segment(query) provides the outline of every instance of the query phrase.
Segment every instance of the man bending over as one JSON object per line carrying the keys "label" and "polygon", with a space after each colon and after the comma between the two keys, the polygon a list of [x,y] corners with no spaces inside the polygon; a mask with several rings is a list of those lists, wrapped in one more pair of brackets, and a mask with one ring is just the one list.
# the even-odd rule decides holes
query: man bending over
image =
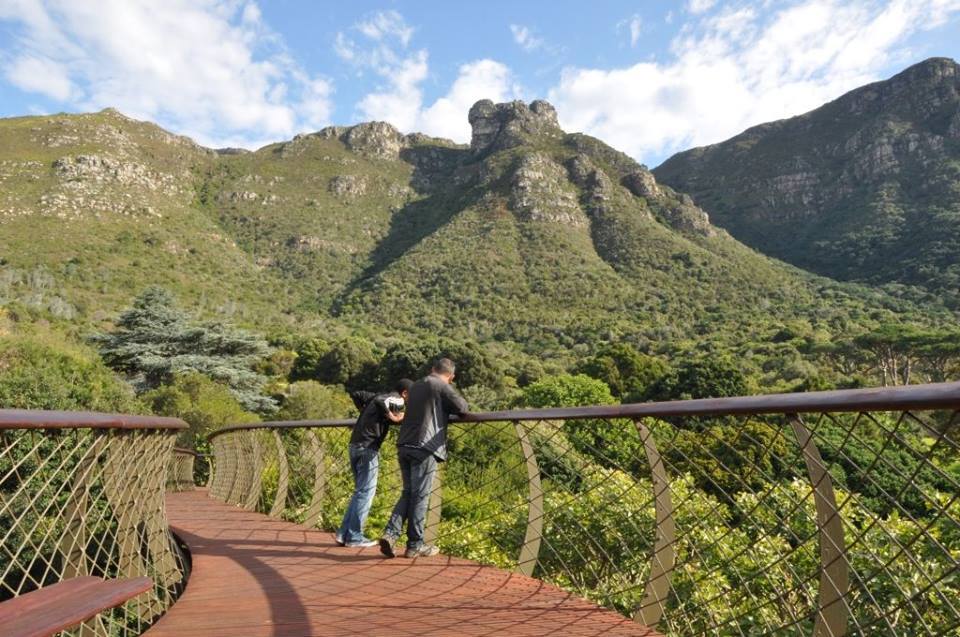
{"label": "man bending over", "polygon": [[388,432],[390,423],[401,422],[405,399],[414,381],[403,379],[397,383],[394,392],[375,395],[368,392],[358,392],[353,396],[359,407],[363,405],[359,416],[354,426],[349,446],[349,456],[355,487],[336,538],[338,544],[350,547],[373,547],[378,543],[363,536],[363,530],[376,490],[379,467],[379,450]]}

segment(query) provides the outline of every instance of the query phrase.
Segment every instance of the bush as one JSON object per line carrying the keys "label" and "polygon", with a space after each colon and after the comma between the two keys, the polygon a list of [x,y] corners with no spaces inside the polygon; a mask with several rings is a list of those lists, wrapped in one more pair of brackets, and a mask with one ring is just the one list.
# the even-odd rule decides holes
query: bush
{"label": "bush", "polygon": [[144,406],[135,398],[132,389],[115,376],[92,351],[50,337],[0,336],[0,408],[64,410],[85,410],[111,412],[144,413]]}
{"label": "bush", "polygon": [[177,377],[172,384],[162,386],[143,395],[142,398],[155,414],[180,418],[189,424],[190,428],[178,437],[178,445],[204,452],[208,451],[207,438],[210,433],[227,425],[254,422],[260,420],[257,416],[245,410],[227,387],[197,373],[192,373]]}
{"label": "bush", "polygon": [[287,420],[328,419],[353,417],[357,414],[354,405],[348,394],[340,387],[335,386],[323,385],[315,381],[308,381],[293,382],[289,387],[281,408],[277,415],[278,419]]}

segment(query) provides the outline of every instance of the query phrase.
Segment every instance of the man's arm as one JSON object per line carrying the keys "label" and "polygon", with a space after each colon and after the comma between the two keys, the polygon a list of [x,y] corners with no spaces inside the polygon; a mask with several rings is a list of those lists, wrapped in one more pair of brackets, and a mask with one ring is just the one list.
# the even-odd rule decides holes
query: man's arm
{"label": "man's arm", "polygon": [[469,408],[465,399],[451,386],[448,384],[443,387],[443,395],[447,408],[448,412],[452,414],[461,415],[468,412]]}
{"label": "man's arm", "polygon": [[361,390],[358,390],[350,393],[350,397],[359,411],[362,412],[366,406],[376,395],[375,393]]}

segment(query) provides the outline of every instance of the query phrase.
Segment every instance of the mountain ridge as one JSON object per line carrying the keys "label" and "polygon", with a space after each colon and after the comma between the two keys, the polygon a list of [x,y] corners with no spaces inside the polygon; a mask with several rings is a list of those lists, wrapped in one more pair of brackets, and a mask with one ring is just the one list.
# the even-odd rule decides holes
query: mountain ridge
{"label": "mountain ridge", "polygon": [[931,58],[908,68],[889,79],[860,87],[814,110],[795,117],[754,126],[724,142],[678,153],[653,170],[658,179],[692,195],[718,225],[730,231],[735,237],[765,253],[828,277],[874,284],[902,284],[918,286],[958,308],[959,263],[953,256],[960,245],[960,65],[947,58]]}
{"label": "mountain ridge", "polygon": [[[191,311],[273,333],[303,332],[335,337],[357,334],[380,344],[440,334],[484,344],[508,358],[520,355],[567,362],[610,340],[627,340],[650,352],[699,347],[745,347],[799,321],[813,337],[894,319],[908,303],[869,290],[820,279],[752,251],[715,226],[690,196],[660,182],[643,166],[599,140],[560,129],[553,108],[546,102],[496,104],[481,100],[468,114],[474,133],[469,146],[417,134],[404,135],[383,121],[328,128],[248,152],[214,151],[115,112],[0,120],[0,298],[87,325],[104,325],[144,287],[156,283],[172,289]],[[937,311],[916,310],[924,320],[939,321]],[[810,372],[796,360],[792,378]]]}

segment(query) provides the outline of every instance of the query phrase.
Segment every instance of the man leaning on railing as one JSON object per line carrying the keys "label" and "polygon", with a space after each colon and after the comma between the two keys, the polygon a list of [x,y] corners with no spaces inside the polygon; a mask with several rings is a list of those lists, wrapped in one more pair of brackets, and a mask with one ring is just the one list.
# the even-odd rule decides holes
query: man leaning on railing
{"label": "man leaning on railing", "polygon": [[455,374],[455,364],[447,358],[441,358],[433,366],[431,374],[414,384],[410,389],[405,416],[401,424],[398,437],[398,456],[403,484],[401,496],[394,508],[387,526],[379,543],[381,552],[388,557],[395,557],[394,546],[400,536],[405,519],[407,523],[407,545],[405,557],[432,556],[440,552],[436,546],[424,544],[423,537],[429,500],[437,464],[446,460],[446,441],[449,416],[465,414],[468,409],[467,402],[450,386]]}

